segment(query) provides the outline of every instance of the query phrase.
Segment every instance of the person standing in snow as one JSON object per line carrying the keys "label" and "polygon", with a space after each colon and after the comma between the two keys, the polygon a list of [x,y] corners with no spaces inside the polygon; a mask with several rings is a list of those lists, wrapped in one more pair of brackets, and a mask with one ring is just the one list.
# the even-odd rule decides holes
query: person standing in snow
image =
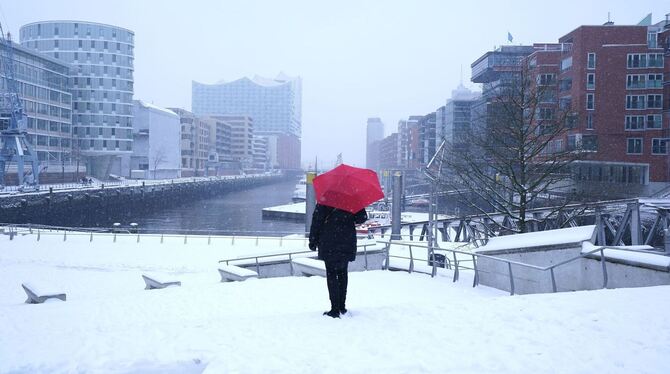
{"label": "person standing in snow", "polygon": [[317,204],[313,214],[309,237],[309,248],[313,251],[318,250],[318,258],[325,262],[328,292],[331,303],[331,309],[322,314],[335,318],[339,318],[340,314],[344,314],[348,311],[345,306],[348,280],[348,263],[355,260],[357,248],[356,243],[356,232],[355,225],[364,223],[367,219],[367,212],[363,209],[354,214],[343,210],[324,205]]}

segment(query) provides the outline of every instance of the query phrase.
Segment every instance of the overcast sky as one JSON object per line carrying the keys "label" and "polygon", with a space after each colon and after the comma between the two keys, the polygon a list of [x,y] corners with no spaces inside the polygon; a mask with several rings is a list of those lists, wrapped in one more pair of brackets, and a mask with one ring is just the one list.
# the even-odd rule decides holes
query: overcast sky
{"label": "overcast sky", "polygon": [[465,86],[480,89],[469,82],[470,64],[489,49],[507,42],[507,32],[513,34],[513,44],[552,42],[580,25],[606,23],[609,12],[615,24],[636,24],[649,13],[653,13],[653,22],[661,21],[670,10],[670,2],[656,0],[574,1],[464,1],[457,5],[450,1],[429,0],[387,1],[340,0],[327,2],[314,0],[155,1],[151,0],[60,0],[56,1],[0,0],[0,19],[5,29],[17,35],[20,26],[30,22],[61,19],[99,22],[128,28],[135,32],[135,97],[161,106],[191,108],[191,80],[212,83],[223,79],[228,81],[257,74],[274,78],[280,71],[303,77],[303,163],[312,162],[316,156],[324,162],[333,162],[339,152],[347,164],[365,165],[365,126],[367,117],[382,117],[387,135],[394,132],[400,119],[428,113],[443,105],[461,79],[461,65]]}

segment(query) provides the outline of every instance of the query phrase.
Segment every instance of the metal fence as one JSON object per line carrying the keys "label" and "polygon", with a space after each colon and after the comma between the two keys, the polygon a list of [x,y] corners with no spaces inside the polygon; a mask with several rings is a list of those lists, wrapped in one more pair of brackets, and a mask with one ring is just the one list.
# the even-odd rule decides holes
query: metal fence
{"label": "metal fence", "polygon": [[[431,277],[436,276],[438,268],[435,256],[438,253],[450,253],[452,257],[449,262],[448,266],[453,270],[453,282],[459,281],[459,270],[470,270],[474,271],[473,288],[479,284],[479,273],[480,271],[477,267],[477,261],[480,257],[507,264],[510,294],[514,296],[515,290],[515,285],[512,265],[523,267],[549,273],[551,278],[552,292],[557,292],[555,273],[556,268],[586,257],[600,251],[600,259],[603,279],[602,288],[606,288],[608,281],[607,268],[604,253],[605,246],[596,247],[592,250],[550,266],[543,267],[519,262],[463,250],[442,248],[420,244],[391,240],[380,240],[377,242],[386,244],[386,253],[385,270],[389,269],[390,257],[410,259],[410,265],[407,271],[414,272],[414,262],[419,261],[432,262],[432,268]],[[391,254],[391,245],[408,246],[410,256],[406,257]],[[412,248],[422,248],[427,250],[429,257],[424,259],[414,257]],[[458,260],[457,255],[471,258],[472,267],[459,265],[463,260]]]}

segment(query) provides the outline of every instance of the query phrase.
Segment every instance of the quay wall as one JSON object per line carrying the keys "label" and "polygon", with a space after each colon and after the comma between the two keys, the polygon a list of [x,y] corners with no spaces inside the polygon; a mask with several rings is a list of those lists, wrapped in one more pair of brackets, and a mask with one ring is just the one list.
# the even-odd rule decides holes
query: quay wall
{"label": "quay wall", "polygon": [[98,188],[87,188],[0,196],[0,223],[10,223],[23,224],[27,223],[60,226],[86,226],[87,222],[98,222],[100,217],[118,218],[136,216],[145,212],[176,206],[186,201],[216,197],[231,191],[247,189],[286,180],[284,175],[256,175],[252,176],[218,177],[188,181],[179,180],[158,184],[148,184],[106,187],[102,185]]}

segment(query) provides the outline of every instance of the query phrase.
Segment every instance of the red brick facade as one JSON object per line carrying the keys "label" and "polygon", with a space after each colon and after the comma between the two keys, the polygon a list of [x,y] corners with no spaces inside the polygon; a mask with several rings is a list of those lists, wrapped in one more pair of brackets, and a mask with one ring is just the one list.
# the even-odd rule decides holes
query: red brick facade
{"label": "red brick facade", "polygon": [[575,127],[569,132],[578,139],[589,139],[589,149],[584,166],[579,179],[606,182],[644,184],[651,182],[670,182],[670,168],[668,151],[669,125],[667,116],[662,120],[663,111],[668,109],[668,84],[668,66],[670,62],[662,46],[650,46],[648,42],[648,26],[582,26],[560,38],[565,51],[551,56],[559,55],[558,70],[559,101],[571,102],[572,110],[577,114]]}

